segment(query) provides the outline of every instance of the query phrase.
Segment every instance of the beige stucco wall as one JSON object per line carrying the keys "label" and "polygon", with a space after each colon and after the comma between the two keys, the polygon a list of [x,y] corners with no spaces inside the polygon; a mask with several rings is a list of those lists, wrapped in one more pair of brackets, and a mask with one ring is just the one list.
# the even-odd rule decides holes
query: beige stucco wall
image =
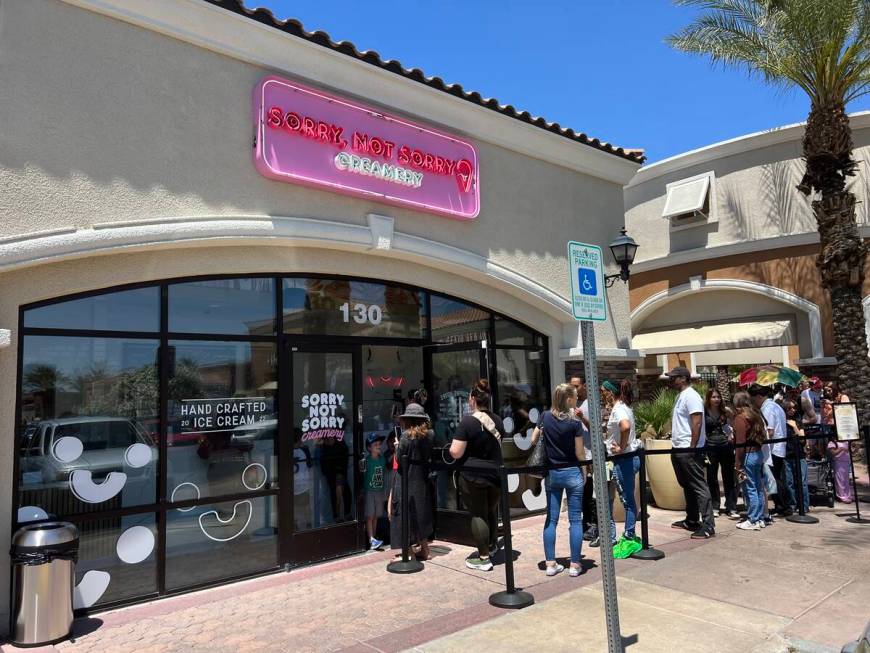
{"label": "beige stucco wall", "polygon": [[[623,223],[621,186],[484,142],[465,132],[479,148],[481,175],[481,213],[475,221],[464,222],[266,179],[257,173],[251,161],[252,118],[250,96],[255,83],[267,72],[293,76],[292,60],[284,71],[265,69],[54,0],[0,4],[0,87],[16,91],[7,95],[0,112],[4,126],[0,154],[0,189],[5,235],[21,235],[61,227],[87,228],[98,223],[185,216],[285,215],[363,224],[369,211],[395,217],[395,230],[428,238],[481,255],[547,287],[564,297],[569,295],[564,244],[572,238],[606,246]],[[627,347],[627,290],[617,285],[610,294],[615,323],[598,329],[600,347]],[[561,346],[576,346],[576,326],[568,322]],[[340,79],[309,80],[341,92]],[[407,93],[431,92],[409,80]],[[510,130],[520,123],[496,116]],[[374,87],[368,102],[378,101]],[[363,65],[348,57],[347,66]]]}
{"label": "beige stucco wall", "polygon": [[[626,223],[630,233],[641,245],[637,257],[637,263],[649,262],[677,252],[815,232],[816,227],[809,200],[796,189],[803,173],[801,157],[802,128],[786,128],[781,131],[748,136],[738,141],[712,146],[696,153],[688,153],[641,169],[625,190]],[[669,230],[669,221],[661,217],[665,202],[667,184],[711,171],[715,173],[711,202],[711,218],[718,218],[718,222],[679,230]],[[870,206],[866,200],[870,189],[870,174],[865,163],[870,157],[870,113],[853,116],[855,152],[854,157],[859,163],[858,173],[851,181],[851,187],[858,199],[858,220],[860,224],[870,224]],[[765,144],[783,137],[786,141]]]}

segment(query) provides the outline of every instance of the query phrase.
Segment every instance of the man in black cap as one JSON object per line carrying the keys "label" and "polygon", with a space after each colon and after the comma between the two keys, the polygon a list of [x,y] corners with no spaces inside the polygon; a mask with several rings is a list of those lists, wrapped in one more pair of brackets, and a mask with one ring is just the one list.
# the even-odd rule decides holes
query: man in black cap
{"label": "man in black cap", "polygon": [[692,531],[692,539],[707,539],[715,535],[712,501],[707,482],[703,453],[690,451],[680,452],[681,449],[704,447],[705,441],[704,405],[702,398],[691,386],[691,373],[686,367],[678,366],[668,373],[673,386],[679,393],[672,412],[672,449],[671,460],[678,481],[683,489],[686,503],[686,518],[671,525],[675,527]]}

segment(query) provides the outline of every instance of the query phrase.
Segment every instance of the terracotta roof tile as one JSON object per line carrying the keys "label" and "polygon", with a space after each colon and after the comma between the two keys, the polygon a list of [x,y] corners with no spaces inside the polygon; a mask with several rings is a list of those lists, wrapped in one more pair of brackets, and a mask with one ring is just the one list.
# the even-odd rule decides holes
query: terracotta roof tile
{"label": "terracotta roof tile", "polygon": [[534,117],[527,111],[519,111],[511,105],[501,105],[496,98],[484,98],[476,91],[467,91],[459,84],[448,84],[438,77],[427,77],[423,71],[417,68],[406,69],[396,60],[383,60],[377,52],[372,50],[361,52],[349,41],[334,42],[324,31],[307,32],[299,20],[289,19],[283,21],[276,19],[270,10],[265,8],[247,9],[241,0],[204,0],[209,3],[316,44],[353,57],[370,64],[500,113],[546,130],[577,142],[637,163],[644,163],[645,156],[642,150],[618,147],[569,128],[565,128],[554,122],[548,122],[542,117]]}

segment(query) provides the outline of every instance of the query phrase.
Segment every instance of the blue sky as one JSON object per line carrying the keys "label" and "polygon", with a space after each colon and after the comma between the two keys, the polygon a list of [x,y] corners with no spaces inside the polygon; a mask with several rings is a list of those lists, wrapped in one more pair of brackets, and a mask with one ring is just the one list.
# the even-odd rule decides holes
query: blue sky
{"label": "blue sky", "polygon": [[[374,49],[385,59],[398,59],[406,67],[414,67],[513,106],[621,146],[645,148],[650,162],[739,135],[805,120],[809,103],[801,91],[786,93],[771,88],[741,72],[713,68],[708,61],[671,50],[663,39],[691,20],[692,11],[672,6],[670,0],[381,0],[332,0],[297,2],[286,0],[246,0],[247,7],[268,6],[278,18],[297,18],[309,31],[324,30],[335,40],[350,40],[361,50]],[[870,108],[866,96],[849,107],[850,112]]]}

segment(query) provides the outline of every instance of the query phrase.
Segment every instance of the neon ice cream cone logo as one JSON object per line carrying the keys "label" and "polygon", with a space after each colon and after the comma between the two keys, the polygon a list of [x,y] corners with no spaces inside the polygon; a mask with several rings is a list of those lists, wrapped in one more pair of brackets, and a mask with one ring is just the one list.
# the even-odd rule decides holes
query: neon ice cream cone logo
{"label": "neon ice cream cone logo", "polygon": [[461,159],[456,163],[455,172],[455,177],[458,185],[461,192],[466,193],[470,191],[473,183],[473,167],[470,161],[466,159]]}

